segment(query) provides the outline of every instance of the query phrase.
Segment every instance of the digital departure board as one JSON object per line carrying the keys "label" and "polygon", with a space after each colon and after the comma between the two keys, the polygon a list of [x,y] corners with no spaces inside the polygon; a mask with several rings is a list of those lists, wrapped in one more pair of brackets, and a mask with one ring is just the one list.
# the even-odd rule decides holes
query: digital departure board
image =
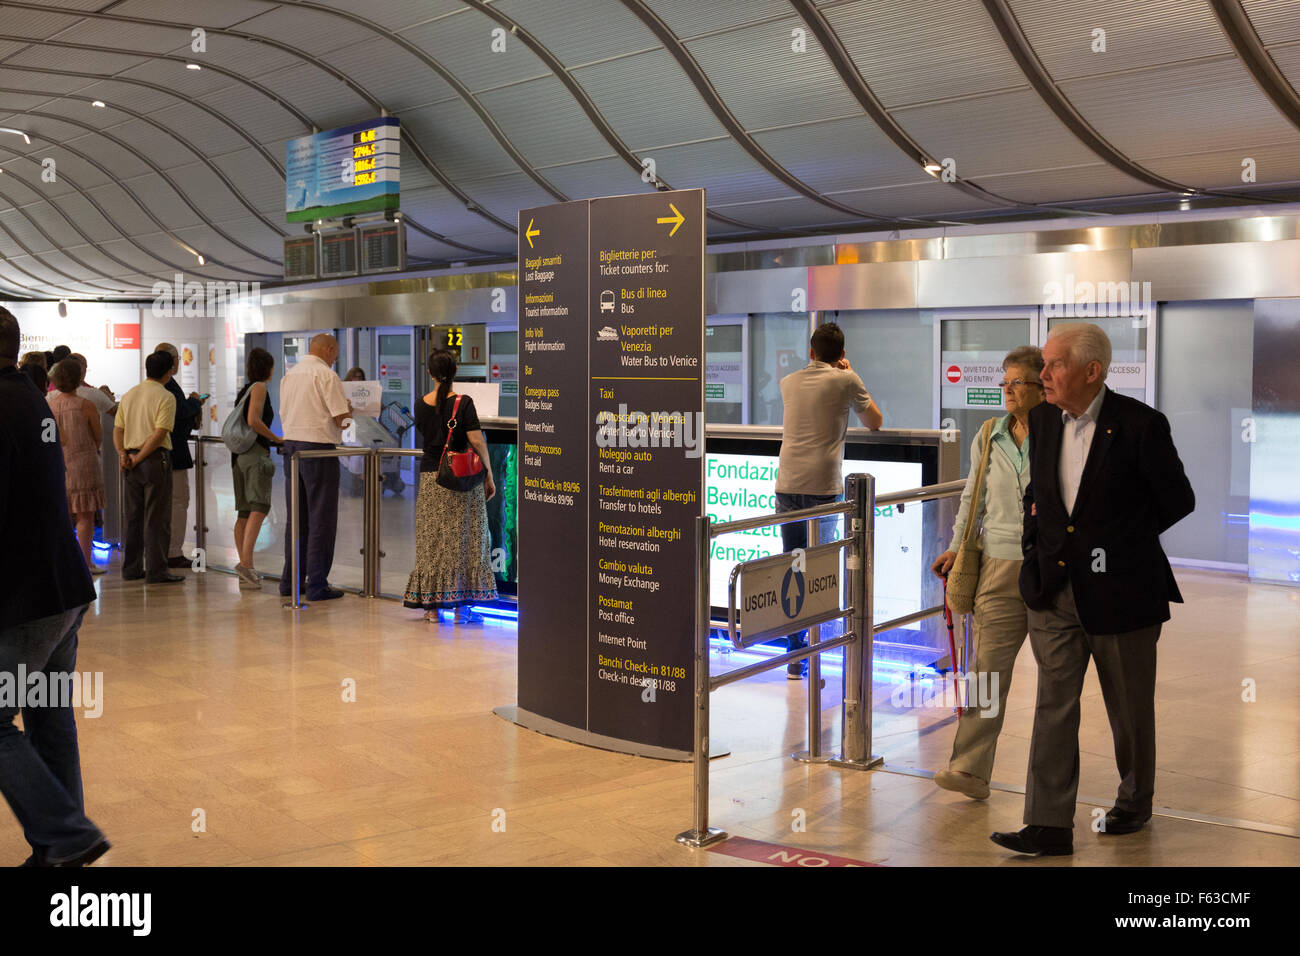
{"label": "digital departure board", "polygon": [[400,121],[392,117],[380,117],[373,120],[289,140],[286,146],[286,219],[290,222],[335,218],[361,213],[400,208]]}
{"label": "digital departure board", "polygon": [[406,268],[406,228],[404,222],[386,222],[361,225],[358,230],[360,251],[360,270],[363,274],[401,271]]}
{"label": "digital departure board", "polygon": [[287,280],[317,279],[317,236],[314,234],[294,237],[285,237],[283,244],[283,276]]}
{"label": "digital departure board", "polygon": [[353,229],[340,230],[320,233],[320,278],[328,278],[357,275],[358,271],[357,248],[357,230]]}

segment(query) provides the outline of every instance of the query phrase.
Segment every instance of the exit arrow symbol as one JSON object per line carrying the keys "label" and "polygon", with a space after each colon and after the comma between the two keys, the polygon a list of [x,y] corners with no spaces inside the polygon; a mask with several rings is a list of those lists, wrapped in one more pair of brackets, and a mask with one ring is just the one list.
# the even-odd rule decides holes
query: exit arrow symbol
{"label": "exit arrow symbol", "polygon": [[541,234],[539,229],[534,229],[533,224],[534,220],[531,217],[525,232],[525,235],[530,247],[530,249],[533,248],[533,237]]}
{"label": "exit arrow symbol", "polygon": [[676,208],[674,204],[670,203],[669,206],[675,215],[672,217],[658,217],[657,223],[674,223],[673,227],[669,234],[671,238],[686,219]]}

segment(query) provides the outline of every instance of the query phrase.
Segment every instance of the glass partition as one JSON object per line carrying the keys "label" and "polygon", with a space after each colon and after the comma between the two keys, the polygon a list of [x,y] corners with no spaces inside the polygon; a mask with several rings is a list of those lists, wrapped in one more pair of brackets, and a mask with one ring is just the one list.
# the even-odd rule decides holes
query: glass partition
{"label": "glass partition", "polygon": [[[206,560],[209,567],[233,571],[238,559],[233,530],[238,516],[235,508],[231,454],[220,441],[208,441],[200,444],[205,458],[204,487],[206,538]],[[363,529],[363,500],[360,494],[352,494],[345,466],[334,461],[334,466],[342,469],[340,484],[338,522],[334,559],[329,582],[336,587],[360,590],[363,582],[363,557],[361,553]],[[261,527],[254,555],[256,570],[278,579],[283,568],[288,507],[285,496],[288,461],[277,449],[272,452],[275,474],[273,480],[271,509]],[[264,583],[264,590],[269,590],[276,582]]]}

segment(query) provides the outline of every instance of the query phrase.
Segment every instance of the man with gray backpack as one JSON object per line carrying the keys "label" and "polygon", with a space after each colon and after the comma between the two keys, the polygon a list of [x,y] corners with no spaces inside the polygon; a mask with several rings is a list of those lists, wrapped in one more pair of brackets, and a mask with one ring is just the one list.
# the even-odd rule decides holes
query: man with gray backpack
{"label": "man with gray backpack", "polygon": [[232,455],[232,476],[237,514],[234,535],[239,560],[236,566],[240,589],[261,589],[261,575],[254,569],[256,542],[263,522],[271,507],[272,485],[275,467],[270,455],[270,445],[283,445],[284,440],[269,429],[275,415],[266,386],[274,370],[274,357],[263,348],[252,348],[246,359],[247,381],[238,394],[234,407],[223,425],[222,438]]}

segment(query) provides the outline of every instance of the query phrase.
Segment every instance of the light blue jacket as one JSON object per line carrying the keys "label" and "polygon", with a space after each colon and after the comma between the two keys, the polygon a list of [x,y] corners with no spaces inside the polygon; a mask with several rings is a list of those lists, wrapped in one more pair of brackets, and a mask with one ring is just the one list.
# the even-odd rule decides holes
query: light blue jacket
{"label": "light blue jacket", "polygon": [[[1008,413],[996,420],[990,436],[993,445],[979,505],[982,510],[982,551],[989,557],[1020,561],[1023,557],[1021,545],[1023,529],[1023,497],[1030,480],[1028,437],[1019,448],[1009,432],[1013,415]],[[958,551],[970,512],[974,474],[968,477],[955,524],[949,551]],[[978,432],[972,443],[970,455],[972,472],[978,466],[984,449]]]}

